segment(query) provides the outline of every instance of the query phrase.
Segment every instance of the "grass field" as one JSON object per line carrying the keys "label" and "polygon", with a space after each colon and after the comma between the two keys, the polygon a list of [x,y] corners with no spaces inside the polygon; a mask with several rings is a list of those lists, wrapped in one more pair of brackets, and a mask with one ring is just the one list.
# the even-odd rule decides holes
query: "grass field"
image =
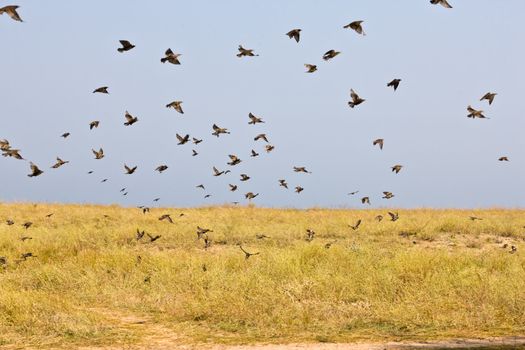
{"label": "grass field", "polygon": [[[0,257],[6,258],[0,269],[0,346],[72,347],[79,345],[115,345],[153,343],[163,341],[185,344],[206,343],[240,343],[337,342],[438,339],[453,337],[475,337],[521,335],[525,333],[525,210],[399,210],[399,220],[392,222],[386,210],[288,210],[247,207],[219,207],[192,209],[154,209],[144,215],[138,208],[64,205],[0,204]],[[206,250],[203,239],[197,240],[197,226],[214,230],[208,234],[211,244]],[[137,228],[161,237],[152,243],[146,234],[140,241],[136,239]],[[305,241],[307,228],[316,231],[312,242]],[[260,254],[246,259],[238,244],[247,251]],[[171,214],[173,224],[157,219],[164,214]],[[356,230],[349,228],[362,218],[362,225]],[[37,257],[22,259],[21,254],[30,252]],[[27,230],[21,225],[28,221],[34,223]],[[379,213],[385,217],[380,223],[375,218]],[[484,219],[471,221],[469,215]],[[6,225],[6,219],[15,221],[13,225]],[[270,238],[257,239],[261,233]]]}

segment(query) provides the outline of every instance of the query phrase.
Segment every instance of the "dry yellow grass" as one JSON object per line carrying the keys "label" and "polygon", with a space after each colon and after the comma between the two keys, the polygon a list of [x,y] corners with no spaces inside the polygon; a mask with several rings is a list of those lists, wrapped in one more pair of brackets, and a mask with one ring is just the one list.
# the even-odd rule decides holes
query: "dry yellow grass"
{"label": "dry yellow grass", "polygon": [[[390,222],[386,210],[287,210],[244,207],[221,207],[190,209],[153,209],[145,216],[136,208],[69,205],[0,204],[0,255],[7,258],[7,265],[0,268],[0,346],[70,347],[88,344],[111,345],[136,344],[164,337],[175,343],[240,343],[334,342],[438,339],[453,337],[516,335],[525,333],[525,321],[525,211],[518,210],[399,210],[400,220]],[[203,240],[197,240],[197,225],[211,229],[212,246],[205,251]],[[136,228],[162,237],[153,243],[135,239]],[[317,234],[312,242],[305,242],[306,229],[313,229]],[[249,251],[261,253],[246,260],[238,243]],[[172,213],[174,224],[158,220],[159,215]],[[15,262],[25,252],[31,252],[37,257]],[[358,230],[349,229],[358,219],[364,220]],[[386,217],[381,223],[373,220],[378,213]],[[34,224],[27,230],[20,225],[30,220]],[[470,214],[481,217],[481,221],[469,221]],[[140,327],[141,320],[156,327]],[[15,225],[5,225],[5,219],[15,220]],[[271,238],[257,239],[256,234],[265,234]],[[31,236],[30,240],[20,241],[21,236]],[[516,253],[509,253],[512,245],[517,247]],[[335,241],[328,250],[324,244]]]}

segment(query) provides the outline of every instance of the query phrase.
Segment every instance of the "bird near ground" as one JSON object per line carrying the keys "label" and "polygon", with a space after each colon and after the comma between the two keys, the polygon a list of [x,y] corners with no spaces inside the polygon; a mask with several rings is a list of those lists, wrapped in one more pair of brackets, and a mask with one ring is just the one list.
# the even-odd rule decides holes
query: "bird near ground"
{"label": "bird near ground", "polygon": [[331,246],[337,242],[337,240],[333,240],[335,241],[327,242],[324,246],[324,248],[327,249],[331,248]]}
{"label": "bird near ground", "polygon": [[182,136],[177,133],[176,136],[179,142],[178,141],[177,145],[182,145],[186,144],[189,140],[191,135],[187,134],[184,136]]}
{"label": "bird near ground", "polygon": [[142,239],[145,234],[145,231],[144,230],[140,231],[137,227],[136,233],[136,237],[135,235],[136,240],[138,240]]}
{"label": "bird near ground", "polygon": [[394,222],[398,220],[399,219],[399,215],[396,211],[396,213],[390,212],[388,212],[388,214],[390,217],[392,222]]}
{"label": "bird near ground", "polygon": [[294,172],[300,173],[304,173],[311,174],[311,172],[306,169],[307,168],[303,166],[297,167],[299,166],[294,166],[293,169]]}
{"label": "bird near ground", "polygon": [[231,154],[227,156],[230,158],[230,162],[226,163],[229,164],[227,165],[234,166],[242,162],[243,161],[236,156],[236,155]]}
{"label": "bird near ground", "polygon": [[58,157],[56,159],[56,163],[50,168],[56,169],[68,163],[69,163],[69,161],[65,161]]}
{"label": "bird near ground", "polygon": [[347,225],[351,228],[353,229],[351,230],[357,230],[360,226],[362,222],[361,218],[360,220],[359,218],[356,223],[353,225]]}
{"label": "bird near ground", "polygon": [[240,248],[245,255],[245,258],[246,260],[250,258],[252,256],[261,254],[259,253],[261,252],[254,253],[250,253],[245,250],[242,246],[243,245],[239,245]]}
{"label": "bird near ground", "polygon": [[257,240],[267,239],[272,238],[264,234],[256,234],[255,236]]}
{"label": "bird near ground", "polygon": [[341,52],[331,49],[323,54],[322,59],[323,57],[323,60],[327,61],[334,58],[335,57],[341,53]]}
{"label": "bird near ground", "polygon": [[239,45],[238,48],[239,53],[236,56],[240,58],[243,57],[248,57],[259,56],[258,54],[254,54],[253,49],[246,49],[241,45]]}
{"label": "bird near ground", "polygon": [[489,92],[482,97],[481,97],[480,101],[487,100],[488,100],[490,106],[493,102],[495,97],[496,97],[497,93],[493,93]]}
{"label": "bird near ground", "polygon": [[489,119],[484,115],[484,111],[482,110],[477,110],[472,107],[470,105],[467,107],[467,111],[470,113],[466,116],[469,118],[476,119],[474,118],[485,119]]}
{"label": "bird near ground", "polygon": [[430,3],[436,5],[438,4],[446,8],[452,8],[452,7],[448,2],[447,0],[430,0]]}
{"label": "bird near ground", "polygon": [[98,128],[98,127],[100,123],[100,121],[96,120],[91,122],[90,121],[89,127],[91,131],[94,128]]}
{"label": "bird near ground", "polygon": [[295,189],[295,193],[299,194],[300,193],[305,190],[304,189],[304,188],[300,186],[296,186]]}
{"label": "bird near ground", "polygon": [[230,134],[230,133],[227,128],[222,128],[218,126],[215,124],[213,124],[212,127],[213,131],[212,135],[219,137],[220,134]]}
{"label": "bird near ground", "polygon": [[250,112],[249,115],[250,122],[249,120],[248,124],[254,125],[258,123],[265,123],[262,119],[262,118],[256,116]]}
{"label": "bird near ground", "polygon": [[161,173],[167,170],[168,168],[168,166],[166,165],[160,165],[154,170],[157,171],[160,173]]}
{"label": "bird near ground", "polygon": [[159,60],[163,63],[168,62],[175,65],[179,65],[181,64],[178,58],[179,56],[180,58],[181,54],[177,54],[173,52],[169,47],[165,52],[165,57],[164,57]]}
{"label": "bird near ground", "polygon": [[396,91],[401,81],[401,79],[394,79],[386,85],[388,86],[386,87],[393,87],[394,91]]}
{"label": "bird near ground", "polygon": [[317,65],[309,64],[304,64],[304,66],[305,66],[307,70],[306,69],[306,73],[312,73],[316,71],[317,71]]}
{"label": "bird near ground", "polygon": [[376,146],[374,145],[379,145],[379,147],[382,151],[384,144],[384,139],[377,139],[373,141],[373,145]]}
{"label": "bird near ground", "polygon": [[128,40],[119,40],[120,43],[122,47],[118,48],[117,47],[117,51],[121,53],[127,51],[131,50],[131,49],[135,48],[135,45],[131,44]]}
{"label": "bird near ground", "polygon": [[109,86],[105,86],[97,88],[92,92],[94,93],[98,93],[109,94],[108,87]]}
{"label": "bird near ground", "polygon": [[157,235],[153,236],[148,233],[145,234],[149,237],[150,241],[150,243],[152,243],[161,238],[161,235]]}
{"label": "bird near ground", "polygon": [[383,216],[381,215],[377,215],[375,218],[376,221],[381,222],[383,220]]}
{"label": "bird near ground", "polygon": [[507,156],[503,156],[499,158],[498,161],[504,161],[508,162],[509,160],[509,158]]}
{"label": "bird near ground", "polygon": [[391,171],[396,173],[397,175],[400,172],[403,167],[402,165],[397,164],[391,167]]}
{"label": "bird near ground", "polygon": [[279,179],[278,182],[279,182],[279,186],[283,187],[287,189],[288,189],[288,185],[285,179]]}
{"label": "bird near ground", "polygon": [[258,154],[255,150],[252,149],[251,151],[251,155],[249,156],[254,157],[255,157],[259,156],[259,152]]}
{"label": "bird near ground", "polygon": [[471,221],[482,220],[484,219],[474,216],[469,216],[469,218]]}
{"label": "bird near ground", "polygon": [[246,174],[240,174],[240,181],[248,181],[250,178],[251,177]]}
{"label": "bird near ground", "polygon": [[33,223],[29,221],[22,224],[22,225],[26,230],[30,228],[33,224]]}
{"label": "bird near ground", "polygon": [[158,219],[160,221],[164,221],[164,220],[168,221],[168,222],[173,224],[174,223],[170,215],[171,214],[165,214],[161,215]]}
{"label": "bird near ground", "polygon": [[138,118],[137,117],[133,117],[128,111],[125,112],[125,116],[126,122],[123,124],[126,126],[130,126],[137,122],[138,120]]}
{"label": "bird near ground", "polygon": [[258,196],[260,194],[258,193],[254,194],[253,192],[248,192],[245,194],[245,198],[249,200],[251,200]]}
{"label": "bird near ground", "polygon": [[370,205],[370,203],[371,205],[370,200],[368,196],[364,197],[361,198],[361,202],[362,204],[366,204]]}
{"label": "bird near ground", "polygon": [[348,102],[349,107],[353,108],[358,105],[359,105],[367,100],[361,98],[352,88],[350,91],[350,96],[352,100]]}
{"label": "bird near ground", "polygon": [[6,222],[7,225],[10,226],[15,224],[15,221],[11,220],[12,219],[7,219]]}
{"label": "bird near ground", "polygon": [[178,113],[183,114],[184,114],[184,112],[181,105],[182,105],[183,101],[174,101],[166,105],[167,108],[171,108],[177,111]]}
{"label": "bird near ground", "polygon": [[365,35],[366,35],[362,27],[362,23],[365,21],[359,20],[358,21],[354,21],[344,26],[343,28],[347,29],[351,29],[355,31],[355,32],[364,36]]}
{"label": "bird near ground", "polygon": [[50,213],[46,215],[46,218],[51,218],[54,214],[55,213]]}
{"label": "bird near ground", "polygon": [[315,234],[316,234],[314,230],[308,229],[306,229],[306,235],[305,239],[307,242],[311,242],[315,238]]}
{"label": "bird near ground", "polygon": [[23,22],[23,21],[16,10],[20,7],[17,5],[8,5],[10,6],[5,6],[1,8],[0,9],[0,15],[2,15],[5,13],[9,16],[14,20],[16,21]]}
{"label": "bird near ground", "polygon": [[97,151],[93,149],[92,150],[93,154],[95,155],[95,159],[99,160],[100,159],[104,158],[104,152],[102,148],[100,148],[99,151]]}
{"label": "bird near ground", "polygon": [[131,167],[130,167],[125,164],[124,163],[125,173],[125,174],[129,175],[133,174],[137,170],[137,166]]}
{"label": "bird near ground", "polygon": [[387,191],[383,191],[383,197],[381,198],[386,199],[390,199],[394,197],[395,195],[391,192]]}
{"label": "bird near ground", "polygon": [[43,171],[38,168],[38,166],[31,162],[30,161],[30,165],[31,173],[26,176],[31,177],[36,177],[41,175],[42,173],[43,175]]}
{"label": "bird near ground", "polygon": [[286,33],[286,34],[290,39],[294,38],[296,42],[299,43],[300,39],[300,34],[302,30],[300,29],[293,29]]}
{"label": "bird near ground", "polygon": [[70,136],[70,133],[68,132],[66,132],[62,134],[61,137],[65,139],[66,138]]}
{"label": "bird near ground", "polygon": [[255,138],[254,136],[254,141],[263,140],[267,143],[269,142],[266,134],[262,133],[263,134],[258,134]]}

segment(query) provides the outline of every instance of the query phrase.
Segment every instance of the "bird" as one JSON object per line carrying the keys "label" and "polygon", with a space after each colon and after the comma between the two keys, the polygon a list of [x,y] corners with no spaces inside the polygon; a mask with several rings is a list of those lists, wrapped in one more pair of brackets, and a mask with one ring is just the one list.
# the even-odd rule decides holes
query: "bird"
{"label": "bird", "polygon": [[119,40],[119,41],[122,46],[116,50],[121,53],[127,51],[128,51],[134,48],[136,46],[132,44],[129,41],[125,40]]}
{"label": "bird", "polygon": [[228,165],[233,166],[234,166],[242,162],[243,161],[236,156],[236,155],[231,154],[229,155],[228,155],[231,161],[227,163]]}
{"label": "bird", "polygon": [[296,186],[295,189],[295,193],[299,193],[298,194],[302,192],[304,189],[304,188],[300,186]]}
{"label": "bird", "polygon": [[254,157],[255,157],[259,156],[259,152],[258,154],[255,150],[252,149],[251,151],[251,155],[249,156]]}
{"label": "bird", "polygon": [[200,189],[205,190],[205,186],[202,184],[198,185],[197,184],[196,188],[202,188]]}
{"label": "bird", "polygon": [[254,194],[253,192],[249,192],[245,194],[245,198],[251,200],[258,196],[260,194],[258,193]]}
{"label": "bird", "polygon": [[98,93],[109,94],[108,90],[108,86],[105,86],[97,88],[92,92],[94,93]]}
{"label": "bird", "polygon": [[335,241],[327,242],[324,246],[324,248],[327,249],[331,248],[331,246],[337,242],[337,240],[333,240]]}
{"label": "bird", "polygon": [[341,52],[331,49],[323,54],[322,59],[323,57],[323,60],[327,61],[335,57],[341,53]]}
{"label": "bird", "polygon": [[194,137],[192,139],[192,143],[197,145],[198,144],[202,142],[203,141],[202,139],[198,139]]}
{"label": "bird", "polygon": [[23,22],[23,21],[16,10],[20,7],[16,5],[10,5],[8,6],[7,6],[0,8],[0,15],[2,15],[5,13],[9,16],[14,20],[16,21]]}
{"label": "bird", "polygon": [[305,66],[307,70],[306,69],[306,73],[315,73],[313,72],[317,71],[317,65],[309,64],[304,64],[304,66]]}
{"label": "bird", "polygon": [[230,190],[231,191],[233,192],[237,190],[238,188],[238,186],[237,185],[229,184]]}
{"label": "bird", "polygon": [[266,134],[262,133],[263,134],[258,134],[255,138],[254,136],[254,141],[257,141],[262,139],[263,140],[268,143],[269,142],[267,137]]}
{"label": "bird", "polygon": [[251,49],[246,49],[241,45],[239,45],[238,48],[239,53],[236,56],[240,58],[242,57],[249,56],[247,57],[259,56],[258,54],[254,54],[253,51],[255,50]]}
{"label": "bird", "polygon": [[108,181],[108,179],[106,178],[100,181],[102,182],[100,183],[104,183]]}
{"label": "bird", "polygon": [[192,149],[192,156],[197,156],[198,154],[198,152],[196,150]]}
{"label": "bird", "polygon": [[219,137],[220,134],[230,134],[230,133],[227,128],[222,128],[218,126],[215,124],[213,124],[212,129],[215,131],[211,134],[218,137]]}
{"label": "bird", "polygon": [[184,137],[180,135],[177,132],[176,137],[179,140],[178,145],[183,145],[188,142],[190,137],[189,134],[186,134]]}
{"label": "bird", "polygon": [[61,137],[65,139],[66,138],[70,136],[70,133],[68,132],[66,132],[62,134]]}
{"label": "bird", "polygon": [[51,168],[57,169],[58,168],[65,164],[69,163],[69,161],[65,161],[58,157],[56,158],[56,162]]}
{"label": "bird", "polygon": [[99,151],[97,151],[93,149],[92,150],[93,154],[95,155],[95,159],[100,159],[104,158],[104,152],[102,148],[100,148]]}
{"label": "bird", "polygon": [[130,175],[134,173],[136,171],[137,167],[138,166],[130,167],[129,167],[125,164],[124,163],[125,172],[126,170],[125,174]]}
{"label": "bird", "polygon": [[344,26],[343,28],[348,29],[348,28],[353,30],[357,33],[363,35],[363,36],[366,35],[362,27],[362,23],[365,21],[359,20],[358,21],[354,21]]}
{"label": "bird", "polygon": [[495,97],[496,97],[497,93],[495,93],[487,92],[479,101],[488,100],[490,106],[493,102]]}
{"label": "bird", "polygon": [[377,139],[373,141],[373,145],[376,146],[374,145],[379,145],[379,147],[382,151],[384,144],[384,139],[380,139],[382,138],[378,139]]}
{"label": "bird", "polygon": [[246,174],[240,174],[240,181],[248,181],[250,178],[251,177]]}
{"label": "bird", "polygon": [[388,214],[391,218],[391,222],[392,220],[393,222],[398,220],[399,219],[399,215],[396,211],[396,213],[388,212]]}
{"label": "bird", "polygon": [[383,216],[381,215],[377,215],[375,218],[376,221],[381,222],[383,220]]}
{"label": "bird", "polygon": [[172,108],[181,114],[184,114],[184,112],[181,105],[184,102],[182,101],[174,101],[166,105],[167,108]]}
{"label": "bird", "polygon": [[279,186],[283,187],[287,189],[288,189],[288,185],[285,179],[279,179],[278,182],[279,182]]}
{"label": "bird", "polygon": [[299,43],[300,39],[300,32],[303,30],[299,29],[293,29],[287,33],[286,34],[290,39],[294,38],[296,42]]}
{"label": "bird", "polygon": [[161,238],[161,235],[157,235],[153,236],[148,233],[147,234],[148,238],[149,236],[150,242],[150,243],[154,242],[160,238]]}
{"label": "bird", "polygon": [[156,198],[152,201],[154,202],[158,202],[160,199],[161,198]]}
{"label": "bird", "polygon": [[315,237],[315,231],[310,229],[307,229],[306,231],[306,235],[305,240],[308,242],[312,242]]}
{"label": "bird", "polygon": [[163,63],[167,62],[171,63],[175,65],[179,65],[181,64],[178,58],[179,56],[180,58],[181,54],[175,54],[169,47],[165,52],[165,57],[164,57],[159,60]]}
{"label": "bird", "polygon": [[229,170],[224,171],[220,171],[215,167],[213,167],[214,174],[212,175],[214,176],[218,176],[229,173],[231,171]]}
{"label": "bird", "polygon": [[7,265],[8,261],[6,257],[2,256],[0,256],[0,266],[5,267]]}
{"label": "bird", "polygon": [[400,172],[403,167],[402,165],[396,164],[398,165],[393,165],[395,166],[391,167],[391,171],[396,173],[397,175]]}
{"label": "bird", "polygon": [[261,254],[259,252],[255,253],[250,253],[245,250],[242,246],[243,245],[239,245],[240,248],[245,255],[245,258],[246,260],[250,258],[252,256]]}
{"label": "bird", "polygon": [[430,0],[430,3],[436,5],[438,4],[441,5],[446,8],[452,8],[452,7],[448,2],[447,0]]}
{"label": "bird", "polygon": [[471,221],[482,220],[484,219],[474,216],[469,216],[469,218]]}
{"label": "bird", "polygon": [[16,223],[12,220],[8,219],[7,218],[6,223],[9,227],[10,226],[15,224]]}
{"label": "bird", "polygon": [[37,257],[30,252],[26,253],[22,253],[21,256],[20,255],[22,261],[24,261],[31,257]]}
{"label": "bird", "polygon": [[44,173],[43,172],[43,171],[38,168],[38,166],[31,162],[30,161],[30,165],[31,173],[26,176],[31,177],[36,177]]}
{"label": "bird", "polygon": [[145,234],[145,231],[144,230],[140,231],[137,227],[136,234],[136,240],[138,240],[142,239]]}
{"label": "bird", "polygon": [[137,122],[138,120],[138,118],[137,117],[133,117],[128,111],[125,112],[125,116],[126,122],[123,124],[126,126],[130,126]]}
{"label": "bird", "polygon": [[53,217],[54,213],[49,213],[51,214],[47,214],[46,217],[47,218],[51,218],[52,215]]}
{"label": "bird", "polygon": [[293,168],[294,172],[298,172],[298,173],[300,172],[310,174],[312,173],[309,171],[304,167],[300,167],[294,166]]}
{"label": "bird", "polygon": [[485,119],[489,119],[483,113],[485,112],[482,110],[477,110],[472,107],[470,105],[467,107],[467,111],[470,113],[466,116],[469,118],[475,119],[476,118]]}
{"label": "bird", "polygon": [[168,168],[168,166],[166,165],[160,165],[154,170],[157,171],[160,173],[161,173],[167,170]]}
{"label": "bird", "polygon": [[260,240],[265,239],[267,239],[272,238],[264,234],[256,234],[256,239]]}
{"label": "bird", "polygon": [[394,197],[395,195],[391,192],[387,191],[383,191],[383,195],[385,195],[381,198],[386,199],[390,199]]}
{"label": "bird", "polygon": [[275,146],[271,145],[269,145],[269,144],[265,146],[265,149],[267,153],[269,153],[275,149]]}
{"label": "bird", "polygon": [[386,87],[393,87],[394,91],[396,91],[401,81],[401,79],[394,79],[386,85],[388,86]]}
{"label": "bird", "polygon": [[361,98],[352,88],[350,91],[350,94],[352,101],[349,101],[348,104],[351,108],[353,108],[358,105],[366,101],[366,100]]}
{"label": "bird", "polygon": [[354,191],[347,194],[348,195],[354,195],[360,192],[358,191]]}
{"label": "bird", "polygon": [[173,224],[174,223],[170,215],[171,214],[164,214],[157,219],[160,221],[164,221],[164,220],[168,221],[168,222]]}
{"label": "bird", "polygon": [[24,159],[20,154],[20,150],[16,149],[6,149],[2,154],[2,156],[7,157],[11,157],[20,160],[24,160]]}
{"label": "bird", "polygon": [[508,162],[509,160],[507,156],[503,156],[498,159],[500,161],[504,161]]}
{"label": "bird", "polygon": [[262,119],[262,118],[256,116],[250,112],[248,116],[249,116],[250,121],[247,123],[254,125],[258,123],[265,123]]}
{"label": "bird", "polygon": [[89,126],[90,128],[91,131],[93,128],[98,128],[98,127],[100,123],[100,121],[96,120],[91,122],[90,122]]}
{"label": "bird", "polygon": [[361,203],[364,204],[369,204],[370,206],[370,200],[368,196],[364,197],[361,198]]}
{"label": "bird", "polygon": [[34,224],[33,223],[29,221],[22,224],[22,225],[26,230],[30,228],[28,227],[30,227]]}
{"label": "bird", "polygon": [[210,198],[211,196],[211,194],[206,194],[204,197],[204,199]]}
{"label": "bird", "polygon": [[352,230],[357,230],[361,224],[362,222],[361,218],[360,220],[359,218],[356,223],[354,224],[356,225],[349,225],[350,228],[352,228]]}

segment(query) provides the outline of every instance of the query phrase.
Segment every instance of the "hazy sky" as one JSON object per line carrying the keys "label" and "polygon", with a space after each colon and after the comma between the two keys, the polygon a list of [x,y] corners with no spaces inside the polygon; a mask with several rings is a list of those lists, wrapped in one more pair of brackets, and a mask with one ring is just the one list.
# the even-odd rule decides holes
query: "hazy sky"
{"label": "hazy sky", "polygon": [[[523,15],[525,8],[524,0],[450,0],[453,10],[430,4],[428,0],[232,1],[34,1],[14,0],[25,23],[14,22],[6,15],[0,16],[1,67],[0,90],[0,139],[4,138],[46,172],[38,178],[28,178],[29,162],[0,157],[0,200],[113,203],[125,205],[153,205],[152,198],[160,197],[159,205],[194,206],[239,201],[244,204],[246,191],[260,193],[253,203],[264,206],[349,206],[362,207],[359,198],[370,195],[372,207],[452,207],[525,206],[525,117],[521,108],[525,60]],[[181,66],[159,63],[167,47],[181,54]],[[177,146],[176,132],[205,139],[200,145]],[[367,101],[353,110],[347,106],[351,87]],[[267,155],[262,141],[253,142],[253,137],[265,131],[276,150]],[[485,110],[489,120],[467,119],[466,106]],[[236,58],[238,44],[254,49],[260,57]],[[361,36],[343,26],[355,20],[362,20],[366,36]],[[118,39],[129,39],[137,48],[125,53],[117,53]],[[231,134],[217,138],[211,135],[213,122],[230,129]],[[184,116],[164,107],[173,100],[183,100]],[[295,27],[303,29],[299,45],[284,34]],[[478,100],[488,91],[499,93],[492,106]],[[123,126],[126,109],[140,120],[131,127]],[[265,119],[266,124],[247,125],[249,111]],[[327,63],[320,58],[329,48],[343,52]],[[244,162],[234,167],[227,166],[228,154],[237,154]],[[49,169],[57,156],[72,162],[59,169]],[[90,149],[103,147],[107,157],[95,161]],[[222,177],[212,177],[213,165],[233,172]],[[395,77],[403,80],[396,93],[385,85]],[[124,175],[123,163],[139,166],[135,175]],[[318,72],[306,75],[303,63],[318,64]],[[109,85],[110,95],[92,94],[96,87]],[[306,166],[313,174],[295,174],[292,166]],[[384,151],[372,146],[375,138],[385,138]],[[280,178],[288,179],[289,191],[277,186]],[[395,164],[405,165],[397,176],[389,170]],[[170,167],[161,175],[153,170],[162,163]],[[393,200],[381,199],[383,190],[395,193]],[[100,119],[100,127],[90,132],[88,123]],[[253,179],[239,183],[239,173],[249,174]],[[296,184],[306,188],[300,195],[292,192]],[[229,192],[228,183],[240,185],[238,192]],[[256,158],[248,157],[252,148],[261,154]],[[68,130],[72,134],[66,141],[59,136]],[[119,190],[125,186],[129,194],[123,197]],[[511,162],[497,162],[505,154]],[[353,198],[346,193],[357,190],[361,191]],[[202,182],[206,192],[194,187]],[[200,153],[192,158],[192,147]]]}

